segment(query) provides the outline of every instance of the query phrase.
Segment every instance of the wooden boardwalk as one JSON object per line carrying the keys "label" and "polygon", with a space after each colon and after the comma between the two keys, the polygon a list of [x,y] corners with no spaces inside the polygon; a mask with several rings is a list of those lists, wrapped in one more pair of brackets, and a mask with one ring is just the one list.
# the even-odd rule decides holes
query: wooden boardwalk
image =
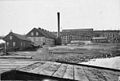
{"label": "wooden boardwalk", "polygon": [[56,77],[61,78],[69,79],[73,80],[86,81],[118,81],[118,77],[120,76],[120,70],[119,72],[117,71],[113,71],[104,69],[100,69],[91,67],[76,65],[62,63],[52,62],[37,62],[35,63],[30,65],[26,67],[21,68],[18,70],[30,73],[45,75]]}
{"label": "wooden boardwalk", "polygon": [[93,67],[84,66],[76,64],[59,63],[57,62],[41,61],[21,61],[9,60],[11,61],[6,60],[2,60],[1,62],[0,60],[0,70],[1,74],[2,72],[10,70],[15,69],[19,71],[30,73],[36,74],[39,75],[43,75],[48,76],[61,78],[74,80],[83,81],[118,81],[118,77],[120,76],[120,70],[116,71],[118,70],[113,71],[115,70],[106,69],[102,69]]}
{"label": "wooden boardwalk", "polygon": [[35,63],[37,61],[27,61],[17,60],[13,59],[15,60],[11,59],[7,60],[9,59],[0,59],[0,74],[6,71],[13,70],[14,69],[21,68],[26,66],[26,67],[31,64]]}

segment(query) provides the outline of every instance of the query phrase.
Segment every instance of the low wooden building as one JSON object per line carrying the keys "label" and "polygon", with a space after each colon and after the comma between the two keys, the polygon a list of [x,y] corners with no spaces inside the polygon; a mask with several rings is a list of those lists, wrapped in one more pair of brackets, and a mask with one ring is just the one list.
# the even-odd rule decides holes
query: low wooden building
{"label": "low wooden building", "polygon": [[12,32],[11,32],[2,39],[5,40],[6,44],[6,46],[7,50],[11,51],[19,49],[22,49],[32,46],[32,42],[24,35],[17,34]]}
{"label": "low wooden building", "polygon": [[52,33],[44,29],[40,28],[34,28],[29,32],[28,32],[26,36],[29,38],[27,39],[30,39],[33,43],[34,41],[34,45],[39,46],[47,45],[51,46],[55,44],[55,40],[56,36]]}

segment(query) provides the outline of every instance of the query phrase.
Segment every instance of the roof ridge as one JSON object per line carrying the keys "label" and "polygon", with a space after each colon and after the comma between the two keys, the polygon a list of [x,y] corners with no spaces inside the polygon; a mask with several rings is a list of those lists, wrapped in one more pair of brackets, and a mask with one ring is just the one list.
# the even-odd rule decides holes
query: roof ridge
{"label": "roof ridge", "polygon": [[39,31],[47,37],[50,38],[55,38],[55,37],[51,32],[47,30],[42,28],[38,28]]}
{"label": "roof ridge", "polygon": [[26,35],[23,35],[11,32],[12,34],[13,35],[18,38],[22,40],[25,40],[30,41],[27,37]]}

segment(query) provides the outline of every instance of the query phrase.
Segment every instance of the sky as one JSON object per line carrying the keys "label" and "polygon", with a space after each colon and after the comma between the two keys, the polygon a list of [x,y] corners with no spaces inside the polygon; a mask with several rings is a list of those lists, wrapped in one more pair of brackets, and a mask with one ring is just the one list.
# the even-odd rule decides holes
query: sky
{"label": "sky", "polygon": [[116,30],[120,29],[120,0],[0,0],[0,35],[5,35],[12,31],[19,34],[25,34],[29,32],[32,28],[36,27],[36,28],[40,27],[50,31],[57,31],[57,12],[60,12],[61,26],[61,30],[64,29],[79,29],[92,28],[95,30]]}

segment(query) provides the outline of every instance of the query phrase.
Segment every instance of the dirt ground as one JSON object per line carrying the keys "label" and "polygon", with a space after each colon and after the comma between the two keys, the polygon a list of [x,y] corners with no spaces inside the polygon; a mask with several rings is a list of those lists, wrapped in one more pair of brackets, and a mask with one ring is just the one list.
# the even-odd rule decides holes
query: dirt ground
{"label": "dirt ground", "polygon": [[50,61],[65,62],[76,63],[88,61],[91,59],[96,58],[100,58],[113,57],[119,55],[120,55],[119,52],[119,45],[117,44],[98,44],[100,45],[96,44],[98,45],[92,45],[76,46],[64,46],[48,47],[40,48],[36,51],[26,51],[22,52],[24,51],[20,52],[22,51],[11,53],[14,55],[30,56],[32,56],[33,59],[31,60],[41,60]]}

